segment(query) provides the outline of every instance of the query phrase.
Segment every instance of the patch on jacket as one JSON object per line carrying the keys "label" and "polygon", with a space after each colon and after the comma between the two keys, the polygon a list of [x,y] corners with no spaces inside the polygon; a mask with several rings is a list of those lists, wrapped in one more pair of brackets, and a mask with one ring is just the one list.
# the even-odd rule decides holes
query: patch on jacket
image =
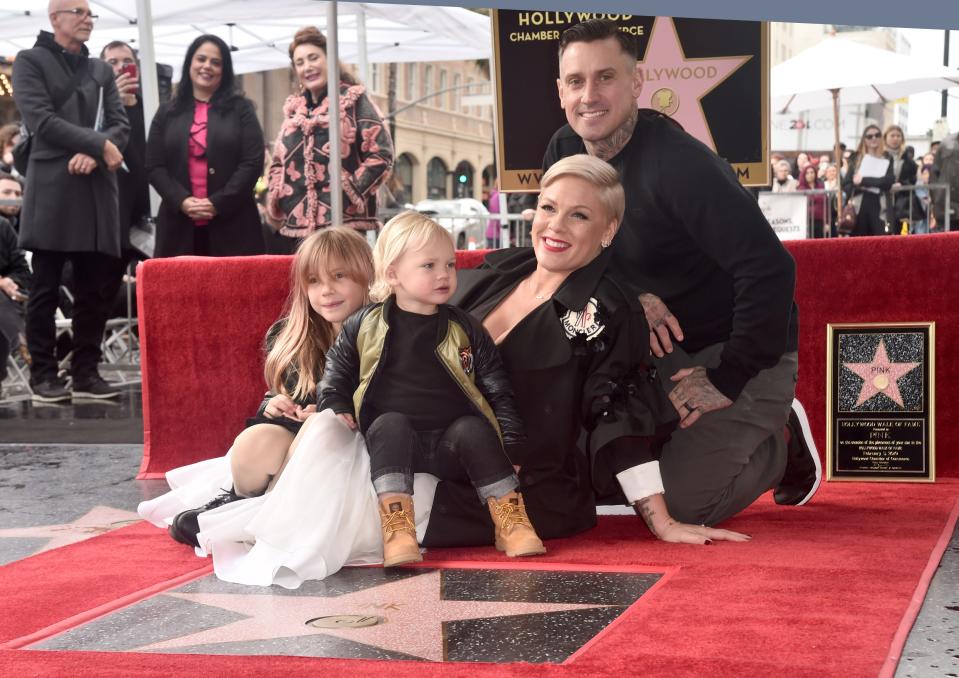
{"label": "patch on jacket", "polygon": [[568,339],[572,339],[579,335],[584,335],[587,341],[594,339],[604,330],[605,326],[600,322],[598,309],[599,303],[595,297],[591,297],[583,310],[578,312],[570,310],[560,319]]}
{"label": "patch on jacket", "polygon": [[467,346],[459,349],[459,357],[461,366],[467,376],[473,372],[473,355],[471,347]]}

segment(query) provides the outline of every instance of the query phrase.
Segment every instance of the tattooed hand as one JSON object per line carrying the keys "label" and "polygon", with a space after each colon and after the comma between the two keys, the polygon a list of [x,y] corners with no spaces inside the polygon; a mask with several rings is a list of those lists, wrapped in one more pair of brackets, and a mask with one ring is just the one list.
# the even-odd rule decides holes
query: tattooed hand
{"label": "tattooed hand", "polygon": [[692,425],[705,413],[725,408],[733,405],[732,401],[716,389],[709,380],[704,367],[683,368],[671,377],[672,382],[679,382],[669,394],[670,400],[681,417],[680,428],[687,428]]}
{"label": "tattooed hand", "polygon": [[670,517],[667,511],[663,494],[655,494],[634,502],[633,507],[637,514],[641,516],[652,533],[660,540],[673,543],[708,544],[714,541],[728,541],[743,542],[751,540],[750,536],[728,530],[712,528],[701,525],[696,525],[681,523]]}
{"label": "tattooed hand", "polygon": [[650,293],[639,294],[639,300],[643,307],[650,330],[650,351],[658,357],[663,357],[667,353],[671,353],[673,348],[669,332],[679,341],[683,340],[683,334],[678,320],[659,297]]}

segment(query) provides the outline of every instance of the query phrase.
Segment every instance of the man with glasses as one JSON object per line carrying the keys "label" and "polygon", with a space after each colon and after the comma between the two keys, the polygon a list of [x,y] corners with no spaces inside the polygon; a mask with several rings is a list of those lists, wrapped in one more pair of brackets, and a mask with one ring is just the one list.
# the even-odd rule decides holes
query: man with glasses
{"label": "man with glasses", "polygon": [[[21,246],[32,251],[33,284],[27,306],[26,335],[32,361],[31,384],[36,402],[57,402],[74,398],[114,398],[120,393],[97,373],[109,300],[105,298],[121,252],[116,172],[124,162],[121,151],[127,143],[129,126],[110,66],[99,60],[90,58],[85,43],[89,40],[95,18],[86,0],[51,0],[48,13],[53,32],[41,31],[33,48],[18,53],[13,70],[14,100],[32,137],[19,236]],[[72,392],[58,375],[55,320],[64,263],[71,262],[75,283],[73,318]]]}

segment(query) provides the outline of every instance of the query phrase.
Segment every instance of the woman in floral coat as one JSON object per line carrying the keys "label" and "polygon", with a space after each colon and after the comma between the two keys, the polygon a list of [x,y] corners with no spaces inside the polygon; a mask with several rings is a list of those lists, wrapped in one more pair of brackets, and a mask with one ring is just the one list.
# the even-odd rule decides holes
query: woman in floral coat
{"label": "woman in floral coat", "polygon": [[[291,63],[300,84],[300,91],[287,99],[284,105],[285,118],[274,147],[266,201],[267,220],[277,233],[272,250],[279,253],[292,253],[301,240],[316,230],[332,225],[331,192],[328,174],[328,162],[330,157],[326,38],[314,27],[306,27],[297,32],[289,48]],[[376,218],[376,191],[389,177],[393,161],[393,147],[389,132],[376,107],[366,93],[365,88],[347,73],[341,71],[339,99],[341,140],[339,151],[342,165],[343,224],[359,230],[377,229],[380,225]]]}

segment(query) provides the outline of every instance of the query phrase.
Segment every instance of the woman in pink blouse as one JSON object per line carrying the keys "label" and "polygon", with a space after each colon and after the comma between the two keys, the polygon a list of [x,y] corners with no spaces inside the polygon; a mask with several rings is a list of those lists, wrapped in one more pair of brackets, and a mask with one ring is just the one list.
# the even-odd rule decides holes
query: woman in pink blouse
{"label": "woman in pink blouse", "polygon": [[254,196],[254,188],[262,167],[263,134],[252,103],[237,91],[230,52],[226,44],[216,35],[202,35],[188,47],[179,84],[173,101],[162,104],[153,120],[148,140],[146,162],[149,179],[163,199],[158,218],[156,257],[183,255],[227,256],[265,253],[265,244]]}
{"label": "woman in pink blouse", "polygon": [[276,240],[271,249],[278,252],[292,252],[301,240],[316,230],[332,225],[331,190],[341,190],[343,197],[343,224],[359,230],[377,229],[380,225],[376,217],[376,191],[389,177],[393,162],[393,147],[387,126],[362,85],[341,69],[339,87],[339,108],[341,143],[338,151],[342,165],[342,182],[340,187],[330,187],[327,170],[330,154],[326,39],[315,26],[298,30],[289,48],[291,64],[299,83],[299,91],[287,98],[283,108],[285,117],[274,146],[266,203],[267,220],[277,233]]}

